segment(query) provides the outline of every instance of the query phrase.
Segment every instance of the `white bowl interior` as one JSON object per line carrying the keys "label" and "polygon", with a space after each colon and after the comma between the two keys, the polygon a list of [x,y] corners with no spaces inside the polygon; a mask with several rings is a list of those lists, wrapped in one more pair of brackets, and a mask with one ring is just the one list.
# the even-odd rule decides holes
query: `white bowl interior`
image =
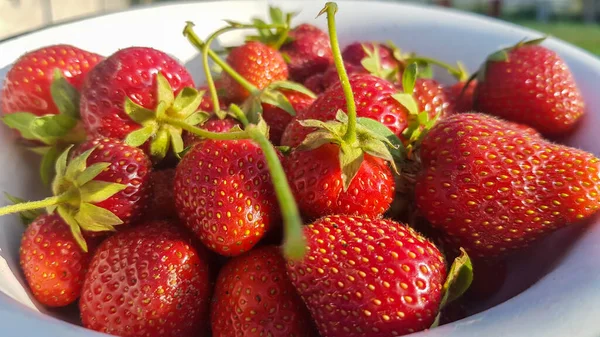
{"label": "white bowl interior", "polygon": [[[597,261],[600,256],[600,227],[596,218],[585,224],[560,231],[511,261],[511,275],[500,293],[488,302],[485,307],[501,304],[465,319],[433,330],[414,334],[420,336],[521,336],[567,336],[596,337],[600,335],[600,286],[600,270]],[[198,3],[183,3],[139,9],[57,26],[0,43],[0,80],[4,77],[12,62],[26,51],[56,43],[67,43],[108,56],[116,50],[134,45],[153,47],[174,55],[189,67],[199,84],[203,77],[197,54],[181,34],[185,21],[190,20],[196,23],[196,30],[201,37],[222,26],[224,18],[246,22],[250,17],[266,15],[268,3],[264,1],[221,1]],[[359,40],[391,40],[403,49],[453,62],[461,59],[471,71],[475,70],[488,53],[526,37],[538,37],[539,33],[479,16],[422,6],[361,1],[341,1],[336,21],[342,45]],[[43,332],[43,336],[100,336],[100,334],[61,321],[53,317],[77,323],[76,309],[72,308],[49,312],[36,306],[24,284],[18,264],[18,248],[23,228],[16,216],[0,217],[0,322],[3,336],[36,336]],[[599,156],[600,148],[595,132],[600,126],[600,98],[597,87],[600,82],[600,60],[583,51],[560,41],[550,39],[544,44],[562,55],[574,73],[586,100],[588,113],[577,132],[566,141],[571,146],[580,147]],[[0,130],[0,162],[4,165],[0,177],[0,190],[27,198],[38,198],[46,196],[37,176],[37,157],[17,147],[10,132],[4,126]],[[326,29],[325,17],[314,19],[325,1],[275,1],[284,9],[300,12],[295,22],[309,22]],[[218,41],[225,45],[240,40],[240,34],[231,34]],[[441,81],[448,81],[448,77],[439,72]]]}

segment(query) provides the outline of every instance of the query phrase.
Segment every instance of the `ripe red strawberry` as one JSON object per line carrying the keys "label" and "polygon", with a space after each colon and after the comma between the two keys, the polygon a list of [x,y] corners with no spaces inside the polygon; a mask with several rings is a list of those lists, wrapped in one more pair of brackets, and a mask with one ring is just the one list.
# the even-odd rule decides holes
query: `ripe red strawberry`
{"label": "ripe red strawberry", "polygon": [[[320,82],[322,87],[321,92],[326,90],[335,84],[339,83],[339,76],[335,65],[332,65],[324,72]],[[358,64],[353,64],[348,62],[344,62],[344,66],[349,76],[352,76],[360,74],[367,74],[369,73],[362,65]]]}
{"label": "ripe red strawberry", "polygon": [[370,42],[355,42],[345,47],[342,53],[342,56],[345,62],[356,65],[361,65],[364,59],[370,57],[374,53],[376,48],[379,55],[379,61],[383,69],[393,69],[398,67],[398,61],[394,58],[392,49],[381,43],[369,41]]}
{"label": "ripe red strawberry", "polygon": [[265,234],[272,227],[277,225],[279,220],[279,210],[268,167],[260,147],[250,140],[221,141],[205,140],[195,144],[185,155],[177,167],[175,179],[175,202],[179,217],[207,247],[221,255],[234,256],[250,250]]}
{"label": "ripe red strawberry", "polygon": [[310,76],[304,81],[303,85],[314,93],[318,95],[325,91],[324,80],[324,73],[317,73]]}
{"label": "ripe red strawberry", "polygon": [[174,185],[175,169],[171,168],[152,171],[149,175],[150,195],[148,205],[142,215],[143,219],[151,220],[172,219],[177,218],[177,213],[176,213],[173,190]]}
{"label": "ripe red strawberry", "polygon": [[157,221],[145,223],[117,234],[104,241],[95,253],[86,276],[79,305],[83,325],[87,328],[110,334],[127,337],[131,336],[166,337],[187,337],[196,336],[207,329],[208,309],[210,295],[209,266],[203,255],[195,247],[188,233],[179,228],[175,223]]}
{"label": "ripe red strawberry", "polygon": [[110,138],[123,139],[132,131],[137,129],[141,126],[129,117],[124,109],[125,98],[129,97],[133,102],[147,109],[154,109],[158,102],[156,92],[156,74],[161,73],[167,80],[176,94],[185,87],[194,87],[193,79],[184,67],[167,54],[154,49],[142,47],[133,47],[119,50],[101,63],[91,71],[82,89],[81,96],[81,115],[87,131],[93,135],[99,135]]}
{"label": "ripe red strawberry", "polygon": [[308,254],[301,262],[288,262],[288,275],[310,310],[322,337],[398,336],[429,328],[435,319],[442,299],[442,285],[447,275],[443,256],[436,247],[411,229],[391,220],[335,215],[322,218],[305,227],[304,233],[308,243]]}
{"label": "ripe red strawberry", "polygon": [[[263,111],[262,115],[269,128],[269,137],[272,143],[276,145],[280,145],[282,135],[286,128],[293,118],[291,114],[280,108],[269,104],[263,103]],[[297,114],[311,105],[315,99],[300,92],[289,90],[280,90],[285,95]]]}
{"label": "ripe red strawberry", "polygon": [[463,247],[474,257],[490,257],[505,254],[528,245],[545,234],[588,217],[597,211],[600,205],[598,177],[599,160],[592,155],[581,150],[550,143],[539,137],[528,134],[508,123],[487,115],[467,113],[453,115],[441,121],[431,129],[421,144],[421,157],[423,168],[416,180],[416,203],[422,213],[433,226],[443,231],[448,245],[455,248]]}
{"label": "ripe red strawberry", "polygon": [[[288,68],[282,55],[276,50],[260,42],[248,42],[243,45],[235,48],[228,55],[226,61],[235,71],[253,85],[259,89],[264,89],[270,84],[276,81],[282,81],[288,79]],[[250,93],[239,84],[235,79],[225,72],[221,78],[221,83],[225,92],[226,98],[233,102],[240,102],[249,97]]]}
{"label": "ripe red strawberry", "polygon": [[51,84],[54,78],[54,70],[58,69],[64,77],[75,89],[79,90],[86,75],[104,57],[69,45],[51,45],[26,53],[17,60],[6,75],[0,96],[1,108],[4,115],[16,112],[29,112],[35,115],[58,114],[59,110],[55,104],[50,91]]}
{"label": "ripe red strawberry", "polygon": [[274,246],[264,246],[232,259],[221,269],[216,284],[215,293],[212,300],[211,315],[212,332],[214,337],[236,336],[251,337],[267,336],[278,337],[296,336],[301,337],[310,337],[315,336],[310,314],[286,274],[286,263],[278,247]]}
{"label": "ripe red strawberry", "polygon": [[559,136],[572,130],[577,122],[584,113],[584,102],[576,83],[568,67],[562,58],[555,52],[537,44],[539,40],[521,43],[512,47],[493,54],[489,57],[479,73],[478,82],[474,96],[474,104],[476,110],[528,125],[536,129],[546,136]]}
{"label": "ripe red strawberry", "polygon": [[342,172],[338,156],[339,148],[331,143],[312,150],[294,150],[285,158],[284,167],[291,187],[302,214],[308,219],[314,219],[329,214],[349,214],[376,217],[381,215],[390,207],[394,194],[394,179],[391,171],[383,159],[366,154],[363,162],[347,191],[343,191]]}
{"label": "ripe red strawberry", "polygon": [[[71,304],[80,296],[85,274],[91,258],[91,253],[86,253],[79,247],[72,234],[69,227],[57,214],[52,215],[41,215],[27,227],[22,237],[20,249],[20,264],[28,284],[36,300],[47,307],[61,307]],[[88,244],[92,246],[93,242],[88,240]]]}
{"label": "ripe red strawberry", "polygon": [[126,224],[134,223],[147,208],[151,190],[150,180],[151,162],[142,150],[129,146],[118,140],[106,138],[98,138],[86,142],[77,147],[73,154],[74,158],[89,150],[93,149],[86,161],[87,168],[98,163],[107,163],[111,164],[93,179],[99,181],[122,184],[124,188],[103,201],[96,202],[95,206],[108,210]]}
{"label": "ripe red strawberry", "polygon": [[414,89],[413,96],[418,103],[420,111],[426,111],[432,119],[435,116],[443,117],[450,113],[451,104],[452,100],[442,86],[436,81],[432,79],[424,79],[420,78],[416,80]]}
{"label": "ripe red strawberry", "polygon": [[466,83],[464,82],[458,82],[451,86],[445,87],[444,90],[450,102],[450,105],[448,109],[450,113],[472,112],[474,108],[473,107],[473,97],[476,85],[477,85],[477,80],[474,80],[470,82],[469,81],[468,86],[463,93],[463,89]]}
{"label": "ripe red strawberry", "polygon": [[[350,83],[356,103],[358,117],[366,117],[379,121],[391,130],[402,139],[402,133],[407,125],[407,110],[391,96],[397,93],[397,89],[389,82],[377,77],[366,74],[350,76]],[[346,102],[341,83],[338,82],[317,98],[311,106],[299,112],[296,117],[287,127],[282,137],[281,145],[295,147],[302,143],[307,134],[315,129],[301,126],[296,120],[314,119],[323,121],[334,120],[338,110],[346,111]]]}
{"label": "ripe red strawberry", "polygon": [[291,79],[297,82],[302,82],[313,74],[322,73],[333,63],[333,58],[329,42],[329,36],[317,27],[309,24],[301,24],[290,31],[289,34],[290,41],[282,46],[279,51],[289,58],[288,66]]}
{"label": "ripe red strawberry", "polygon": [[[349,76],[357,74],[371,74],[387,80],[396,80],[399,74],[399,62],[394,58],[392,49],[382,44],[375,42],[356,42],[349,45],[343,50],[342,55],[344,62],[344,66]],[[323,87],[326,89],[340,81],[335,66],[331,65],[324,73],[323,82]]]}
{"label": "ripe red strawberry", "polygon": [[80,106],[82,119],[89,134],[124,140],[132,146],[144,146],[145,150],[156,162],[165,158],[170,147],[176,153],[181,152],[181,128],[171,125],[161,117],[165,115],[171,119],[188,120],[197,110],[202,98],[194,87],[192,78],[183,65],[165,53],[151,48],[133,47],[118,51],[96,66],[90,73],[82,89]]}

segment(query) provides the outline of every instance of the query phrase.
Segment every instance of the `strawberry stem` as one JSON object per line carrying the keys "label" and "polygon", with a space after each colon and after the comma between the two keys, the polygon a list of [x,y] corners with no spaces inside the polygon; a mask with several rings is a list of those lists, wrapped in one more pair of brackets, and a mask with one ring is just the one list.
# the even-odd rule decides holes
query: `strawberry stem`
{"label": "strawberry stem", "polygon": [[244,112],[242,111],[240,107],[234,104],[231,104],[230,107],[230,111],[232,111],[237,119],[241,122],[244,127],[246,127],[250,124],[248,119]]}
{"label": "strawberry stem", "polygon": [[286,16],[286,25],[282,32],[281,33],[278,40],[276,42],[272,47],[277,50],[279,50],[283,44],[284,44],[288,37],[291,25],[291,21],[293,16],[292,13],[287,13]]}
{"label": "strawberry stem", "polygon": [[459,81],[464,81],[468,79],[469,75],[466,70],[461,67],[462,66],[455,67],[449,64],[439,60],[432,58],[421,56],[413,56],[415,57],[410,57],[404,60],[408,64],[415,62],[420,62],[425,63],[434,64],[446,70],[454,77]]}
{"label": "strawberry stem", "polygon": [[[190,43],[197,48],[200,52],[204,52],[204,48],[206,47],[208,56],[230,76],[236,80],[241,86],[253,95],[259,94],[260,90],[255,86],[249,82],[226,63],[197,36],[193,30],[193,23],[188,22],[185,27],[183,33]],[[247,28],[254,28],[253,26],[247,25],[232,26],[234,27],[229,26],[224,28],[225,30]]]}
{"label": "strawberry stem", "polygon": [[165,123],[177,127],[204,138],[216,140],[231,140],[250,139],[250,137],[246,131],[242,131],[230,132],[222,133],[212,132],[190,125],[184,121],[165,116],[160,119]]}
{"label": "strawberry stem", "polygon": [[261,148],[265,156],[269,170],[284,222],[284,245],[283,250],[287,258],[297,260],[303,257],[306,249],[306,245],[302,231],[302,223],[298,208],[277,153],[272,143],[270,143],[266,136],[256,125],[251,124],[246,127],[246,130],[250,136]]}
{"label": "strawberry stem", "polygon": [[349,78],[345,69],[341,52],[338,40],[335,22],[335,14],[338,8],[336,3],[332,2],[327,2],[325,6],[319,14],[319,16],[327,12],[327,21],[332,51],[335,65],[342,87],[346,99],[348,120],[347,126],[347,130],[344,136],[344,140],[351,144],[355,143],[357,139],[356,130],[357,119],[356,106],[352,89],[349,82]]}
{"label": "strawberry stem", "polygon": [[0,208],[0,216],[15,213],[37,209],[45,208],[50,206],[54,206],[62,203],[66,201],[66,193],[61,195],[49,197],[38,201],[32,201],[14,204],[3,207]]}

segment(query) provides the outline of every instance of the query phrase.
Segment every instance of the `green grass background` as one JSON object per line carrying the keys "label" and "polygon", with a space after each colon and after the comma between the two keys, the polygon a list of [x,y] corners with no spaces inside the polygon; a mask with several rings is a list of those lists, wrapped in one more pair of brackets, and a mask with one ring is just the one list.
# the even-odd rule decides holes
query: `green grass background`
{"label": "green grass background", "polygon": [[543,32],[566,41],[587,50],[592,53],[600,56],[600,24],[586,24],[582,22],[563,21],[559,21],[547,23],[542,23],[527,19],[518,19],[510,20],[511,22],[533,29]]}

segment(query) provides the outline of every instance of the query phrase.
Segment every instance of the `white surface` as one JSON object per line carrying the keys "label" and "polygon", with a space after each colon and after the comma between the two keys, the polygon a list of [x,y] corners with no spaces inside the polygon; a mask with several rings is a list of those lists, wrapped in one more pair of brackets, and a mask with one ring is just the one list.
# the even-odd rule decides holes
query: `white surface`
{"label": "white surface", "polygon": [[[507,336],[548,337],[599,337],[600,333],[600,228],[593,220],[591,225],[562,231],[539,245],[516,263],[511,281],[496,301],[501,301],[517,289],[522,289],[545,274],[537,283],[517,296],[487,311],[452,324],[413,335],[421,337],[503,337]],[[0,79],[4,76],[11,62],[26,51],[53,43],[69,43],[82,48],[108,55],[117,49],[134,45],[155,47],[176,56],[188,65],[197,79],[202,78],[195,51],[181,35],[185,20],[194,20],[199,35],[204,36],[222,25],[223,18],[246,21],[252,16],[265,16],[268,2],[240,2],[184,3],[125,12],[55,27],[0,44]],[[384,3],[339,1],[338,28],[342,44],[357,40],[376,39],[382,41],[391,40],[403,48],[451,62],[462,60],[473,71],[487,54],[501,46],[509,45],[525,37],[539,36],[534,32],[477,16],[425,7]],[[0,217],[0,254],[7,262],[0,261],[0,336],[5,337],[29,336],[62,337],[101,335],[64,322],[31,309],[26,293],[16,282],[23,282],[18,266],[18,247],[22,230],[17,217]],[[600,96],[597,89],[600,82],[600,61],[586,52],[551,39],[545,44],[560,53],[571,67],[587,101],[588,114],[577,133],[568,143],[599,155],[600,145],[595,134],[600,126]],[[38,189],[35,158],[14,147],[6,128],[0,128],[0,162],[2,166],[0,177],[0,190],[30,198],[40,197],[44,193]],[[325,1],[273,1],[287,9],[301,11],[296,22],[306,21],[325,28],[325,18],[314,19]]]}

